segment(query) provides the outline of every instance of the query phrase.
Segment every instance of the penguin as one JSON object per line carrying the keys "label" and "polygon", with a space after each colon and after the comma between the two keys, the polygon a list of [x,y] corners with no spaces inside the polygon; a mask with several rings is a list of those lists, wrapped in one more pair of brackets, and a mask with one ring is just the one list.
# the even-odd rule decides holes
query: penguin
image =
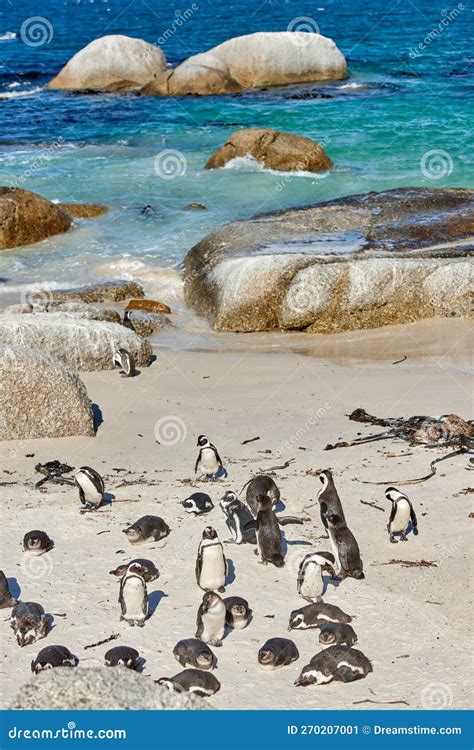
{"label": "penguin", "polygon": [[356,643],[358,639],[356,634],[351,625],[331,622],[328,622],[320,627],[319,642],[327,646],[332,645],[343,645],[351,647]]}
{"label": "penguin", "polygon": [[237,497],[236,493],[232,491],[227,491],[221,499],[219,504],[225,516],[226,524],[232,535],[232,539],[224,540],[228,543],[244,544],[242,543],[257,544],[256,530],[252,528],[245,530],[245,525],[254,520],[252,515],[248,508]]}
{"label": "penguin", "polygon": [[104,657],[106,667],[107,666],[122,666],[135,671],[140,671],[141,658],[140,658],[139,653],[136,649],[126,646],[115,646],[108,650]]}
{"label": "penguin", "polygon": [[225,472],[221,459],[215,446],[211,444],[205,435],[200,435],[197,440],[197,444],[200,450],[195,465],[195,473],[200,472],[200,478],[205,477],[207,481],[216,479],[219,474],[224,471]]}
{"label": "penguin", "polygon": [[131,563],[128,568],[120,583],[119,602],[121,606],[121,615],[120,620],[125,620],[132,626],[136,625],[140,627],[144,626],[148,611],[148,597],[146,584],[143,575],[143,568],[137,563]]}
{"label": "penguin", "polygon": [[343,519],[337,514],[327,514],[329,536],[336,561],[336,575],[343,580],[347,577],[352,577],[358,580],[364,579],[363,566],[357,542],[354,536]]}
{"label": "penguin", "polygon": [[182,504],[186,512],[197,515],[206,513],[212,510],[214,506],[210,497],[205,493],[196,492],[180,503]]}
{"label": "penguin", "polygon": [[386,498],[392,502],[392,507],[387,528],[389,535],[389,539],[391,543],[396,543],[395,534],[399,533],[400,541],[407,541],[406,532],[411,521],[414,535],[418,535],[417,520],[415,512],[410,501],[407,496],[394,487],[388,487],[385,492]]}
{"label": "penguin", "polygon": [[281,553],[281,535],[279,525],[285,525],[291,523],[302,524],[303,520],[293,517],[277,517],[272,507],[272,499],[267,495],[259,495],[257,499],[257,515],[256,519],[248,523],[245,528],[256,528],[257,532],[257,545],[261,564],[271,563],[277,567],[283,567],[284,563],[284,559]]}
{"label": "penguin", "polygon": [[244,598],[236,596],[232,596],[226,598],[223,600],[226,608],[226,625],[231,628],[240,630],[245,628],[249,624],[251,617],[251,611],[248,603]]}
{"label": "penguin", "polygon": [[104,498],[104,483],[102,477],[94,469],[84,466],[77,470],[74,476],[74,481],[79,489],[79,495],[81,503],[89,510],[96,510],[102,505]]}
{"label": "penguin", "polygon": [[314,552],[306,555],[302,560],[299,566],[297,578],[297,591],[300,596],[310,602],[321,601],[324,590],[324,583],[323,572],[328,572],[331,577],[335,578],[335,573],[332,566],[335,564],[335,558],[331,553],[325,552]]}
{"label": "penguin", "polygon": [[40,604],[33,602],[21,602],[14,606],[11,614],[10,625],[14,632],[18,645],[22,647],[32,644],[46,635],[48,628],[48,622],[43,608]]}
{"label": "penguin", "polygon": [[151,582],[159,578],[160,574],[158,569],[152,561],[145,559],[134,559],[127,563],[119,565],[116,569],[109,571],[109,574],[113,575],[121,579],[125,574],[130,564],[136,563],[142,566],[144,582]]}
{"label": "penguin", "polygon": [[288,630],[298,629],[321,628],[327,621],[346,624],[351,622],[352,618],[336,605],[327,604],[322,601],[310,604],[293,611],[290,614]]}
{"label": "penguin", "polygon": [[[119,348],[113,355],[113,365],[121,369],[126,377],[132,377],[136,374],[135,361],[133,355],[127,350],[123,348]],[[125,316],[129,315],[129,313],[125,313]],[[135,330],[133,326],[132,324],[132,329]]]}
{"label": "penguin", "polygon": [[5,575],[3,571],[0,570],[0,609],[8,608],[13,607],[17,604],[17,599],[13,597],[10,591],[8,580]]}
{"label": "penguin", "polygon": [[214,675],[210,672],[197,669],[186,669],[170,678],[161,678],[156,681],[159,685],[167,688],[173,692],[186,692],[194,694],[201,697],[207,697],[217,693],[221,686],[220,683]]}
{"label": "penguin", "polygon": [[[123,326],[126,327],[134,332],[136,332],[136,330],[131,318],[133,310],[125,310],[122,323]],[[114,364],[118,366],[122,367],[122,363],[115,362],[115,358],[114,360]],[[118,350],[121,351],[127,351],[125,350]]]}
{"label": "penguin", "polygon": [[260,649],[258,653],[258,662],[261,668],[268,671],[283,667],[288,665],[299,658],[299,652],[294,642],[286,638],[275,637],[268,640],[265,643]]}
{"label": "penguin", "polygon": [[341,502],[339,498],[331,471],[328,469],[319,472],[318,477],[321,484],[322,485],[318,493],[318,499],[320,507],[320,512],[321,520],[327,532],[328,529],[327,515],[333,513],[339,515],[342,520],[345,520],[344,514]]}
{"label": "penguin", "polygon": [[80,660],[65,647],[60,645],[52,645],[42,649],[31,663],[31,671],[35,674],[37,674],[41,671],[57,667],[76,667],[79,661]]}
{"label": "penguin", "polygon": [[31,555],[38,556],[50,551],[54,546],[54,542],[51,540],[46,532],[38,530],[34,530],[25,534],[23,541],[23,549]]}
{"label": "penguin", "polygon": [[244,486],[241,491],[247,487],[246,494],[246,502],[254,514],[255,516],[257,513],[258,497],[261,495],[267,495],[271,498],[273,510],[275,508],[280,498],[280,491],[274,480],[269,475],[257,475],[248,481]]}
{"label": "penguin", "polygon": [[216,647],[222,646],[222,640],[224,635],[225,629],[226,607],[221,597],[216,592],[208,591],[203,596],[202,602],[198,610],[197,619],[197,626],[196,637],[204,642]]}
{"label": "penguin", "polygon": [[156,542],[167,536],[170,532],[169,527],[161,517],[150,515],[145,515],[136,521],[135,523],[123,530],[123,531],[131,545],[136,545]]}
{"label": "penguin", "polygon": [[295,686],[322,685],[333,681],[350,682],[366,677],[368,673],[373,671],[372,665],[368,658],[360,651],[346,646],[331,646],[317,654],[311,659],[309,664],[304,667],[299,677],[295,682]]}
{"label": "penguin", "polygon": [[198,551],[195,570],[196,574],[196,579],[198,586],[204,590],[216,590],[220,592],[225,591],[225,580],[227,573],[227,563],[221,542],[219,541],[217,533],[213,527],[208,526],[204,529]]}
{"label": "penguin", "polygon": [[199,639],[195,638],[190,638],[181,640],[176,644],[173,650],[173,654],[182,667],[190,667],[202,670],[211,670],[217,666],[217,659],[209,647]]}

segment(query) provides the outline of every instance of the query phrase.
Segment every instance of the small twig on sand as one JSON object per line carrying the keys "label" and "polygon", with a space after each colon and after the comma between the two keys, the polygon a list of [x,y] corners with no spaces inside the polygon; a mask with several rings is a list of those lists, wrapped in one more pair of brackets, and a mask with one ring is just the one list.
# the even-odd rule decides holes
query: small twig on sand
{"label": "small twig on sand", "polygon": [[111,634],[108,638],[101,640],[98,642],[94,643],[84,646],[84,650],[96,647],[117,639],[117,637],[118,639],[120,634],[116,633],[117,634]]}
{"label": "small twig on sand", "polygon": [[241,445],[243,445],[254,442],[260,440],[260,437],[258,436],[253,438],[252,438],[241,441]]}
{"label": "small twig on sand", "polygon": [[59,617],[63,618],[67,617],[67,614],[65,613],[56,613],[54,612],[52,613],[54,617]]}
{"label": "small twig on sand", "polygon": [[383,563],[379,563],[379,565],[393,565],[398,564],[404,567],[438,567],[437,563],[433,561],[428,561],[423,559],[418,561],[414,561],[397,559],[391,559],[390,561]]}
{"label": "small twig on sand", "polygon": [[395,365],[403,362],[407,360],[407,355],[404,355],[403,358],[400,359],[393,362],[392,364]]}
{"label": "small twig on sand", "polygon": [[261,470],[263,474],[264,473],[268,473],[272,471],[281,470],[283,470],[289,467],[289,466],[297,459],[293,458],[287,461],[282,465],[269,467],[268,469]]}
{"label": "small twig on sand", "polygon": [[360,500],[360,503],[374,508],[379,510],[383,512],[385,512],[385,509],[372,502],[364,501],[365,500]]}
{"label": "small twig on sand", "polygon": [[111,500],[111,504],[129,502],[139,502],[139,500],[138,499],[126,498],[114,498]]}
{"label": "small twig on sand", "polygon": [[110,530],[104,530],[99,532],[96,534],[99,535],[106,533],[110,533]]}
{"label": "small twig on sand", "polygon": [[382,701],[378,701],[370,699],[362,699],[364,700],[359,700],[352,703],[354,705],[362,704],[367,703],[387,705],[399,704],[403,704],[409,706],[410,704],[406,701],[402,699],[403,700]]}

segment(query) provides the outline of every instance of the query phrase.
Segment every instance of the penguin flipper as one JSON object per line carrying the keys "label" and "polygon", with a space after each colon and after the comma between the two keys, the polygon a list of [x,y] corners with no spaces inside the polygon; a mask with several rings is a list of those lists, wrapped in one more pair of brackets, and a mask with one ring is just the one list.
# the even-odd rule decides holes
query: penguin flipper
{"label": "penguin flipper", "polygon": [[397,507],[395,502],[392,502],[392,507],[387,527],[389,532],[390,532],[391,528],[391,525],[395,517],[396,513]]}
{"label": "penguin flipper", "polygon": [[202,569],[202,559],[203,559],[201,546],[198,552],[198,553],[196,561],[195,571],[197,584],[199,585],[200,578]]}
{"label": "penguin flipper", "polygon": [[289,516],[285,516],[287,517],[281,517],[277,518],[279,524],[281,525],[296,524],[303,525],[304,521],[301,519],[297,517]]}
{"label": "penguin flipper", "polygon": [[410,504],[410,518],[412,523],[413,529],[417,531],[417,518],[415,512],[411,503]]}
{"label": "penguin flipper", "polygon": [[194,473],[197,473],[198,468],[201,456],[201,451],[199,451],[199,453],[195,463],[195,466]]}
{"label": "penguin flipper", "polygon": [[257,519],[253,519],[251,520],[246,522],[243,527],[243,530],[246,531],[253,529],[254,529],[258,530],[259,526],[258,521]]}

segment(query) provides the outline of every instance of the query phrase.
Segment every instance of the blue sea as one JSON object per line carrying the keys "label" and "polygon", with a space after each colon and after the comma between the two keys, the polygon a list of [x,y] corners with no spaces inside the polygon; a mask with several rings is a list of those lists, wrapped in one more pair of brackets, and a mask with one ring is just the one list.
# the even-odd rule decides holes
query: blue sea
{"label": "blue sea", "polygon": [[[77,221],[73,231],[24,248],[1,252],[0,263],[1,291],[10,294],[35,281],[53,286],[86,283],[96,279],[133,278],[143,282],[148,292],[171,298],[179,293],[179,267],[187,251],[202,237],[225,222],[263,212],[313,203],[351,194],[411,185],[473,186],[473,146],[467,108],[474,95],[472,38],[474,7],[451,0],[327,0],[292,2],[273,0],[195,0],[11,0],[2,0],[0,15],[0,184],[16,184],[56,201],[92,201],[110,205],[109,214],[95,220]],[[348,60],[350,77],[344,81],[269,90],[235,97],[150,98],[133,95],[71,95],[42,88],[77,51],[102,34],[125,34],[156,43],[165,36],[162,48],[171,65],[233,37],[258,31],[274,31],[296,28],[318,31],[334,40]],[[285,175],[266,170],[244,157],[223,170],[204,171],[206,160],[235,129],[251,126],[265,126],[306,135],[323,143],[336,168],[324,174]],[[170,149],[172,153],[168,166],[175,174],[160,174],[159,162]],[[207,211],[187,211],[183,208],[194,201],[207,205]],[[30,24],[32,43],[26,43],[20,30]],[[35,16],[39,21],[44,38],[33,36]]]}

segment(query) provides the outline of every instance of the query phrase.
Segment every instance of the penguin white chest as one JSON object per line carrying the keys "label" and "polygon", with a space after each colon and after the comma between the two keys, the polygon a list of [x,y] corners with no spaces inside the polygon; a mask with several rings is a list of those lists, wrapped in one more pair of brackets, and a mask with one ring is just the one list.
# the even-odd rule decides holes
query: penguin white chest
{"label": "penguin white chest", "polygon": [[128,578],[124,585],[122,595],[125,607],[124,617],[127,619],[138,620],[142,620],[146,614],[147,609],[146,594],[146,589],[142,581],[138,578]]}
{"label": "penguin white chest", "polygon": [[218,471],[219,465],[216,457],[215,452],[212,448],[203,448],[201,452],[199,465],[202,472],[208,475],[214,474]]}
{"label": "penguin white chest", "polygon": [[92,481],[86,473],[81,473],[78,477],[79,482],[82,489],[84,493],[85,499],[88,503],[100,504],[102,500],[102,496]]}
{"label": "penguin white chest", "polygon": [[309,563],[304,570],[304,576],[300,588],[300,592],[303,597],[309,599],[317,599],[322,596],[323,588],[323,580],[320,566],[315,563]]}
{"label": "penguin white chest", "polygon": [[396,510],[395,515],[390,525],[390,532],[401,532],[406,530],[409,524],[410,520],[410,506],[408,501],[404,499],[400,499],[396,505]]}
{"label": "penguin white chest", "polygon": [[225,627],[225,605],[221,602],[219,602],[209,609],[202,618],[203,628],[202,639],[206,642],[212,639],[216,638],[220,640],[223,639]]}
{"label": "penguin white chest", "polygon": [[341,565],[338,550],[338,546],[333,536],[332,530],[330,528],[328,531],[332,550],[335,560],[335,571],[338,575],[341,571]]}
{"label": "penguin white chest", "polygon": [[225,582],[225,560],[221,544],[219,544],[205,546],[202,551],[202,565],[200,575],[199,584],[203,589],[210,590],[217,590],[223,586]]}

